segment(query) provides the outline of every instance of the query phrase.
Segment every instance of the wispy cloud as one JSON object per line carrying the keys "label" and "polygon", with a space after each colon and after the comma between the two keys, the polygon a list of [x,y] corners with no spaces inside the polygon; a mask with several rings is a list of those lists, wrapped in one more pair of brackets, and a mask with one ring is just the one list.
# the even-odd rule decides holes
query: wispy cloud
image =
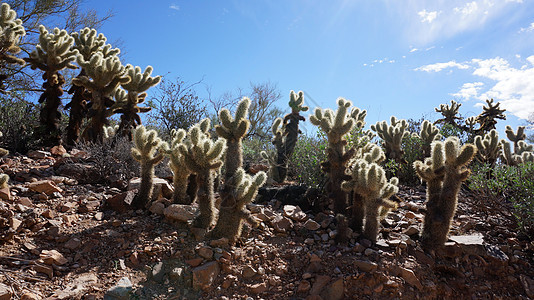
{"label": "wispy cloud", "polygon": [[396,60],[394,59],[385,58],[381,59],[376,59],[374,60],[370,63],[364,63],[363,66],[366,67],[374,67],[376,63],[377,64],[392,64],[396,62]]}
{"label": "wispy cloud", "polygon": [[[484,83],[480,81],[465,83],[459,88],[458,92],[450,94],[465,100],[476,100],[481,103],[487,99],[494,99],[500,102],[502,106],[510,113],[522,119],[527,119],[529,115],[534,112],[534,79],[534,55],[526,57],[526,63],[519,68],[511,66],[510,62],[505,59],[498,57],[487,59],[473,59],[468,62],[460,64],[453,62],[446,63],[454,66],[459,65],[473,69],[472,75],[476,78],[484,80]],[[433,71],[437,72],[443,70],[443,63],[438,63],[417,68],[428,72]]]}
{"label": "wispy cloud", "polygon": [[532,23],[527,27],[523,28],[522,27],[519,31],[519,33],[531,32],[534,31],[534,22]]}
{"label": "wispy cloud", "polygon": [[439,13],[438,11],[428,11],[425,9],[421,10],[423,11],[418,12],[419,17],[420,16],[422,24],[423,23],[427,22],[428,23],[432,23],[437,17]]}
{"label": "wispy cloud", "polygon": [[461,63],[457,63],[456,61],[450,61],[448,62],[440,63],[436,63],[422,66],[415,69],[416,71],[433,72],[439,72],[445,69],[449,68],[468,69],[469,65]]}
{"label": "wispy cloud", "polygon": [[180,11],[180,7],[177,5],[173,3],[169,6],[170,9],[178,11],[179,9]]}

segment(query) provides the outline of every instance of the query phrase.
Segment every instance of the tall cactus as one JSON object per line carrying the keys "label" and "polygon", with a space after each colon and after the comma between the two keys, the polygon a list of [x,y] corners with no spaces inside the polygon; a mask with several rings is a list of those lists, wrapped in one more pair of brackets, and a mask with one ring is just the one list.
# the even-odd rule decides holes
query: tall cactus
{"label": "tall cactus", "polygon": [[459,110],[462,104],[460,104],[453,100],[451,100],[451,102],[450,106],[447,104],[441,104],[439,108],[435,108],[435,111],[441,113],[443,117],[443,118],[439,119],[434,122],[434,124],[450,124],[454,126],[458,127],[457,119],[458,121],[462,120],[462,118],[458,116]]}
{"label": "tall cactus", "polygon": [[[8,64],[13,64],[24,65],[25,61],[13,55],[20,52],[19,44],[21,39],[26,33],[21,19],[17,19],[17,15],[15,11],[11,9],[7,3],[2,3],[0,10],[0,62],[4,62]],[[3,85],[3,81],[8,78],[8,74],[0,74],[0,92],[5,93]]]}
{"label": "tall cactus", "polygon": [[219,217],[217,224],[212,233],[213,237],[225,237],[234,242],[241,234],[242,226],[245,221],[251,224],[257,224],[246,208],[246,204],[251,203],[255,198],[259,189],[266,181],[267,177],[264,172],[259,172],[253,176],[246,174],[242,168],[239,168],[235,175],[236,188],[235,192],[236,204],[230,207],[222,206],[219,213]]}
{"label": "tall cactus", "polygon": [[134,67],[131,65],[127,65],[126,70],[127,76],[131,78],[131,81],[122,85],[123,88],[129,92],[125,100],[115,104],[119,107],[113,111],[116,113],[121,113],[121,121],[119,127],[119,131],[120,135],[125,136],[131,139],[132,134],[131,133],[132,129],[141,124],[141,119],[138,113],[144,113],[150,111],[151,107],[139,107],[138,104],[143,103],[147,95],[145,91],[161,82],[161,76],[151,77],[151,75],[153,68],[149,65],[143,73],[140,67]]}
{"label": "tall cactus", "polygon": [[423,180],[427,182],[427,200],[426,205],[427,209],[422,236],[422,242],[424,247],[428,249],[434,249],[441,246],[446,242],[451,223],[455,213],[458,199],[458,194],[460,190],[462,182],[468,179],[470,172],[467,166],[476,154],[476,147],[471,144],[465,144],[460,150],[460,143],[457,137],[450,137],[444,142],[437,141],[432,144],[432,153],[431,157],[426,159],[424,163],[420,161],[414,162],[414,167],[419,177]]}
{"label": "tall cactus", "polygon": [[392,116],[390,121],[392,125],[388,125],[385,121],[379,122],[374,125],[371,125],[371,130],[375,131],[378,135],[384,142],[385,154],[388,159],[392,159],[399,163],[407,163],[403,158],[404,151],[402,149],[402,139],[409,134],[408,130],[407,132],[408,124],[406,120],[397,120],[396,117]]}
{"label": "tall cactus", "polygon": [[171,135],[172,139],[167,154],[169,157],[169,166],[173,174],[173,184],[174,188],[173,201],[176,204],[191,204],[194,199],[190,199],[187,193],[188,183],[189,177],[192,172],[187,167],[184,157],[179,150],[180,145],[183,143],[186,136],[186,131],[182,128],[177,130],[172,130]]}
{"label": "tall cactus", "polygon": [[189,129],[188,135],[190,137],[188,142],[179,144],[178,148],[180,152],[184,157],[184,161],[188,169],[196,174],[197,184],[199,188],[197,195],[197,199],[199,204],[200,214],[198,218],[194,221],[194,226],[208,230],[215,220],[214,195],[214,171],[220,168],[223,163],[221,157],[226,147],[224,139],[219,138],[214,143],[202,129],[200,125],[198,124]]}
{"label": "tall cactus", "polygon": [[442,137],[440,133],[439,135],[439,129],[433,124],[429,121],[425,120],[421,123],[421,127],[419,135],[423,145],[423,153],[424,157],[430,157],[431,153],[431,143],[436,140],[440,140]]}
{"label": "tall cactus", "polygon": [[111,108],[115,103],[112,98],[116,88],[121,84],[126,84],[132,79],[125,74],[125,68],[121,63],[119,58],[115,55],[108,55],[109,46],[102,51],[94,53],[88,61],[82,55],[78,55],[77,60],[78,64],[86,71],[87,75],[78,77],[72,80],[73,84],[87,88],[91,93],[92,99],[88,115],[90,119],[88,126],[84,131],[83,136],[85,140],[102,142],[103,138],[103,127],[109,123],[108,119],[113,113]]}
{"label": "tall cactus", "polygon": [[525,126],[518,126],[517,131],[518,132],[514,132],[511,126],[507,125],[505,131],[506,134],[508,139],[514,143],[514,152],[517,154],[519,150],[518,142],[526,139],[526,135],[524,131],[525,130]]}
{"label": "tall cactus", "polygon": [[291,91],[289,105],[291,108],[292,112],[286,115],[284,119],[276,118],[272,126],[273,137],[272,142],[275,146],[277,154],[276,160],[269,158],[267,154],[263,152],[262,156],[271,162],[271,175],[273,180],[280,183],[286,180],[288,164],[289,159],[293,153],[300,131],[298,125],[300,121],[305,121],[304,117],[300,115],[300,112],[304,112],[308,110],[308,107],[304,106],[304,94],[301,90],[297,95],[294,91]]}
{"label": "tall cactus", "polygon": [[488,133],[483,136],[475,136],[475,144],[477,148],[477,153],[476,157],[478,161],[482,162],[487,163],[491,166],[494,166],[501,153],[501,145],[499,142],[499,136],[496,130],[494,129]]}
{"label": "tall cactus", "polygon": [[61,131],[59,125],[61,115],[58,110],[61,103],[61,96],[64,94],[63,87],[65,80],[59,71],[68,68],[73,69],[78,68],[71,62],[75,61],[78,51],[71,48],[75,40],[64,30],[55,29],[51,34],[42,24],[39,28],[40,33],[39,38],[39,42],[34,50],[26,60],[30,64],[32,69],[39,69],[44,72],[43,77],[45,81],[43,84],[44,91],[39,99],[39,103],[44,103],[40,115],[41,132],[44,142],[50,145],[56,145],[61,144]]}
{"label": "tall cactus", "polygon": [[[91,92],[83,86],[72,84],[71,88],[67,92],[72,95],[72,100],[65,106],[66,110],[70,108],[69,119],[69,123],[66,129],[67,132],[66,143],[70,145],[74,145],[79,140],[80,132],[83,120],[86,117],[88,109],[88,104],[91,99]],[[85,60],[89,60],[93,54],[99,51],[104,51],[106,40],[105,36],[101,33],[97,35],[97,31],[95,29],[85,28],[77,32],[70,34],[74,39],[73,49],[77,49],[79,53]],[[119,52],[117,48],[110,51],[105,52],[109,55],[115,55]],[[77,78],[87,75],[85,70],[82,66],[80,73],[77,76]]]}
{"label": "tall cactus", "polygon": [[355,120],[349,112],[352,103],[344,98],[337,99],[338,108],[335,113],[330,109],[326,109],[316,108],[314,112],[310,117],[310,122],[314,125],[319,126],[327,136],[328,140],[327,160],[321,164],[323,172],[327,173],[329,177],[329,182],[327,186],[327,190],[329,194],[329,198],[333,200],[335,213],[345,214],[347,206],[347,194],[341,187],[343,181],[347,179],[346,171],[347,163],[355,153],[355,149],[345,150],[347,143],[346,136],[354,126],[360,126],[362,122]]}
{"label": "tall cactus", "polygon": [[493,99],[489,100],[485,100],[487,105],[483,106],[483,112],[477,116],[477,121],[480,125],[479,132],[484,133],[494,129],[498,119],[506,120],[506,116],[504,115],[505,109],[500,109],[500,102],[493,104]]}
{"label": "tall cactus", "polygon": [[147,131],[144,126],[140,125],[134,131],[134,147],[132,147],[131,151],[133,158],[139,162],[141,167],[141,182],[139,192],[132,205],[135,207],[145,208],[152,199],[154,170],[155,165],[159,164],[164,157],[163,154],[165,148],[165,143],[157,136],[157,132],[153,130]]}

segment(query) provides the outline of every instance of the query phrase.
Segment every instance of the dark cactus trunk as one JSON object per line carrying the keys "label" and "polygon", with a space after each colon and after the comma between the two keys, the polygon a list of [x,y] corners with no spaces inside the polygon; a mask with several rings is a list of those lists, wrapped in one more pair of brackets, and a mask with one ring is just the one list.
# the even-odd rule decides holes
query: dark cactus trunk
{"label": "dark cactus trunk", "polygon": [[[69,123],[66,129],[67,131],[66,143],[69,145],[73,145],[79,140],[81,128],[83,120],[86,116],[87,112],[87,103],[90,99],[91,96],[89,91],[85,87],[81,86],[72,85],[72,86],[68,93],[73,95],[71,101],[65,108],[70,108]],[[78,76],[79,77],[84,76],[85,72],[82,70]]]}
{"label": "dark cactus trunk", "polygon": [[277,170],[278,176],[276,178],[278,182],[282,182],[286,180],[287,176],[288,162],[294,151],[295,146],[298,138],[299,130],[298,125],[300,120],[304,121],[306,119],[297,113],[292,113],[287,115],[284,119],[285,132],[287,133],[284,143],[277,150]]}
{"label": "dark cactus trunk", "polygon": [[41,130],[40,131],[40,137],[45,145],[50,146],[60,145],[62,143],[61,136],[61,131],[59,125],[61,115],[59,111],[59,107],[61,104],[61,97],[63,94],[62,86],[65,82],[64,78],[59,72],[48,72],[48,71],[43,74],[43,79],[47,80],[42,84],[45,90],[39,99],[39,102],[44,104],[41,110],[40,117]]}
{"label": "dark cactus trunk", "polygon": [[352,206],[351,208],[352,212],[349,225],[351,229],[355,232],[360,233],[362,232],[363,222],[364,217],[365,213],[365,209],[364,200],[362,196],[356,192],[352,191]]}

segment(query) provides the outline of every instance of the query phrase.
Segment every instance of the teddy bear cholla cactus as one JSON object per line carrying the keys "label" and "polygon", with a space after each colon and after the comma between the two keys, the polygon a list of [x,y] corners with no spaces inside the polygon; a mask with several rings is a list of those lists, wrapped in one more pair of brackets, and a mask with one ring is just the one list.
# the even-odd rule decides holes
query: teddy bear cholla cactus
{"label": "teddy bear cholla cactus", "polygon": [[414,167],[419,177],[423,180],[427,182],[427,200],[426,205],[427,211],[425,217],[422,239],[423,246],[428,249],[434,249],[441,246],[446,242],[451,223],[455,213],[458,199],[458,194],[462,184],[469,177],[470,171],[467,166],[476,154],[476,147],[471,144],[466,144],[460,148],[460,143],[458,138],[454,137],[449,137],[445,142],[435,141],[432,145],[432,155],[423,162],[419,161],[414,162]]}
{"label": "teddy bear cholla cactus", "polygon": [[399,163],[405,163],[405,161],[402,157],[404,152],[401,148],[403,138],[409,134],[407,130],[408,124],[406,120],[398,120],[393,115],[390,120],[391,125],[387,125],[386,121],[379,122],[374,125],[371,125],[371,129],[376,132],[380,138],[384,141],[385,154],[388,159],[392,159]]}
{"label": "teddy bear cholla cactus", "polygon": [[[0,62],[11,64],[25,65],[25,61],[13,55],[20,52],[19,44],[21,39],[26,33],[21,19],[17,19],[17,15],[15,11],[11,9],[7,3],[2,3],[0,9]],[[7,93],[4,90],[3,81],[8,78],[8,74],[0,74],[0,93]]]}
{"label": "teddy bear cholla cactus", "polygon": [[133,158],[139,162],[141,167],[141,182],[139,191],[132,205],[135,207],[145,208],[152,199],[154,170],[155,165],[159,164],[164,157],[163,154],[164,149],[169,147],[157,136],[157,131],[151,130],[147,131],[144,126],[140,125],[133,132],[133,137],[134,147],[132,147],[131,151]]}
{"label": "teddy bear cholla cactus", "polygon": [[424,157],[429,157],[431,154],[431,143],[436,140],[441,140],[442,136],[439,133],[439,129],[433,124],[429,121],[425,120],[421,123],[421,127],[420,131],[419,136],[423,144],[423,153]]}
{"label": "teddy bear cholla cactus", "polygon": [[477,153],[476,157],[478,161],[490,164],[492,166],[494,166],[501,153],[501,145],[499,142],[499,136],[496,130],[492,129],[491,131],[483,136],[476,136],[474,141],[477,148]]}
{"label": "teddy bear cholla cactus", "polygon": [[178,144],[178,150],[183,157],[185,164],[190,172],[195,172],[198,187],[197,198],[199,205],[200,215],[194,222],[194,226],[208,230],[214,222],[215,218],[214,197],[214,172],[222,166],[223,161],[220,159],[226,147],[224,139],[219,138],[214,142],[209,137],[201,128],[202,127],[198,124],[189,129],[189,142]]}

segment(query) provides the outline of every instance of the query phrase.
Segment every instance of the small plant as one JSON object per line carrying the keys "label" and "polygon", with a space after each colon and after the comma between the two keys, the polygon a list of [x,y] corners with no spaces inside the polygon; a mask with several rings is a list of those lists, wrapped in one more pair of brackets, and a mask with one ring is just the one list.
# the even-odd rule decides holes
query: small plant
{"label": "small plant", "polygon": [[323,132],[318,132],[316,137],[301,136],[298,140],[293,154],[289,162],[288,169],[288,174],[289,178],[307,186],[315,188],[321,188],[325,181],[325,175],[321,170],[321,163],[327,159],[327,151],[328,143]]}
{"label": "small plant", "polygon": [[155,165],[159,164],[164,158],[163,154],[164,144],[157,136],[157,132],[153,130],[147,131],[144,126],[140,125],[134,131],[134,136],[133,138],[134,146],[131,150],[132,156],[141,164],[141,182],[139,191],[132,205],[135,207],[140,207],[145,208],[152,199],[154,169]]}
{"label": "small plant", "polygon": [[427,182],[427,200],[426,205],[427,209],[422,236],[422,242],[424,247],[428,249],[434,249],[438,247],[443,246],[446,241],[450,226],[455,213],[458,199],[457,198],[459,192],[463,181],[467,180],[470,174],[470,170],[466,167],[471,161],[476,153],[476,147],[471,144],[466,144],[460,150],[460,143],[458,138],[450,137],[444,142],[435,141],[432,145],[432,152],[431,157],[426,159],[424,163],[420,161],[414,162],[414,167],[419,177],[423,180]]}

